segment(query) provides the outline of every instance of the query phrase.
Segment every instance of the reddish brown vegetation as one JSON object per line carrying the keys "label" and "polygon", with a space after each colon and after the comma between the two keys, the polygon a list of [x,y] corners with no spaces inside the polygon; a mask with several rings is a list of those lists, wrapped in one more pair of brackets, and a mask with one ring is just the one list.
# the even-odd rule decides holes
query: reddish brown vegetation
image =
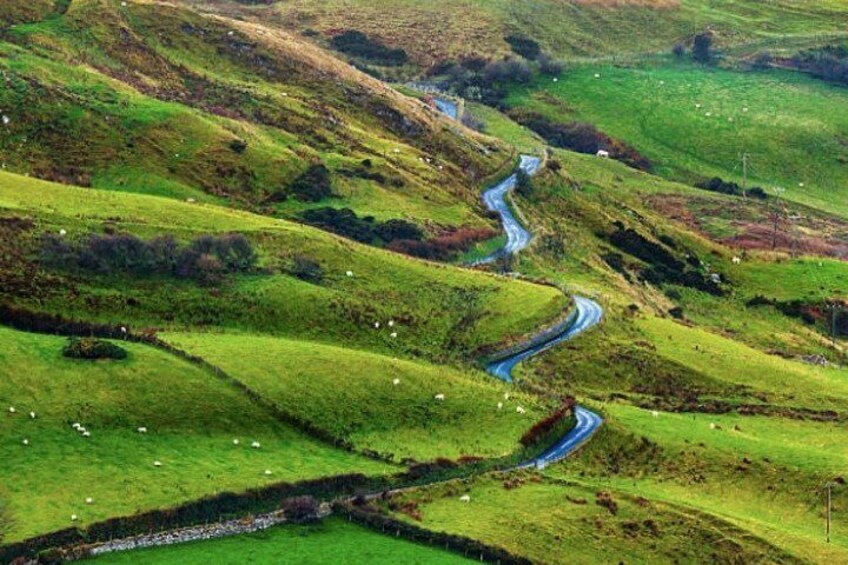
{"label": "reddish brown vegetation", "polygon": [[437,236],[424,241],[408,240],[395,240],[389,246],[393,251],[427,259],[438,260],[450,259],[458,253],[466,251],[472,247],[475,243],[489,239],[498,234],[489,228],[458,228],[454,229],[447,229]]}
{"label": "reddish brown vegetation", "polygon": [[572,415],[576,400],[572,397],[567,397],[556,411],[535,424],[524,434],[520,440],[521,444],[527,447],[536,444],[545,438],[549,434],[565,419]]}

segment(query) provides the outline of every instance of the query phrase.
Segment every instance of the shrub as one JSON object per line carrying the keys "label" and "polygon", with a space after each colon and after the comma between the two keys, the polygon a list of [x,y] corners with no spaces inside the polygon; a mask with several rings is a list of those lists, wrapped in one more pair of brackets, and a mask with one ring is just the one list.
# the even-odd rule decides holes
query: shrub
{"label": "shrub", "polygon": [[672,52],[676,58],[681,59],[685,56],[686,52],[686,48],[685,44],[681,43],[677,43],[672,47]]}
{"label": "shrub", "polygon": [[332,46],[339,51],[351,56],[362,58],[383,66],[399,66],[405,64],[409,58],[403,49],[395,49],[389,48],[382,43],[372,39],[360,31],[354,30],[348,30],[334,37],[331,41]]}
{"label": "shrub", "polygon": [[234,139],[229,144],[229,148],[237,154],[242,154],[247,148],[247,144],[244,140]]}
{"label": "shrub", "polygon": [[375,231],[377,236],[387,243],[397,240],[421,240],[424,236],[423,232],[415,223],[400,219],[392,219],[377,225]]}
{"label": "shrub", "polygon": [[105,359],[121,360],[127,358],[127,352],[121,347],[110,342],[94,338],[71,338],[68,343],[63,349],[63,356],[75,359],[96,360]]}
{"label": "shrub", "polygon": [[294,256],[293,264],[289,272],[298,279],[315,284],[320,284],[323,280],[324,272],[321,266],[315,261],[302,255]]}
{"label": "shrub", "polygon": [[514,35],[505,37],[505,41],[509,44],[513,52],[529,60],[535,60],[540,57],[541,53],[540,45],[534,40],[524,36]]}
{"label": "shrub", "polygon": [[694,37],[692,51],[692,56],[694,60],[703,64],[708,64],[712,62],[713,56],[712,49],[714,36],[712,32],[708,31],[699,34]]}
{"label": "shrub", "polygon": [[530,198],[534,192],[534,188],[531,176],[523,170],[519,169],[516,175],[516,183],[515,190],[522,198]]}
{"label": "shrub", "polygon": [[544,54],[537,58],[539,66],[539,72],[545,75],[552,76],[559,76],[564,70],[564,64],[561,62],[554,59],[547,55]]}
{"label": "shrub", "polygon": [[282,505],[283,510],[287,519],[295,523],[302,523],[315,522],[319,520],[318,513],[320,508],[319,504],[313,496],[306,495],[285,499]]}
{"label": "shrub", "polygon": [[297,199],[306,202],[317,202],[325,198],[332,196],[332,182],[329,170],[322,164],[316,164],[311,166],[301,175],[294,181],[286,187],[286,193],[292,195]]}

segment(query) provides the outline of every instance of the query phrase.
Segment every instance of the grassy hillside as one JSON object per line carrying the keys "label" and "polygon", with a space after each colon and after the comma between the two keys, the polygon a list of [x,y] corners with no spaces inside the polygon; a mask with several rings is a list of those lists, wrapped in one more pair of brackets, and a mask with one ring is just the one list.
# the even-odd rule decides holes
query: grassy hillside
{"label": "grassy hillside", "polygon": [[[456,460],[459,456],[501,457],[520,450],[519,439],[530,426],[555,408],[528,394],[514,393],[507,402],[503,397],[511,388],[481,373],[405,361],[361,351],[306,342],[251,336],[170,333],[162,336],[169,342],[216,365],[275,403],[284,411],[360,448],[378,452],[399,461],[410,458],[422,461],[445,457]],[[518,405],[526,409],[526,415],[515,412]],[[438,394],[446,395],[443,403],[433,398]]]}
{"label": "grassy hillside", "polygon": [[414,564],[456,564],[470,562],[463,557],[438,549],[419,545],[379,534],[337,519],[329,519],[318,525],[278,527],[264,532],[224,539],[101,556],[92,562],[105,565],[135,563],[140,559],[152,565],[159,564],[202,565],[212,560],[216,563],[235,564],[247,561],[258,564],[297,563],[323,563],[331,560],[343,563],[369,563],[390,565],[400,562]]}
{"label": "grassy hillside", "polygon": [[796,73],[781,71],[743,72],[669,63],[648,64],[622,67],[604,65],[580,66],[570,70],[556,83],[548,80],[516,93],[508,100],[511,105],[532,109],[560,122],[576,120],[591,122],[608,134],[631,144],[653,162],[655,173],[691,184],[713,176],[741,183],[742,171],[741,154],[749,153],[749,186],[760,186],[771,192],[776,185],[785,189],[784,198],[845,216],[848,212],[843,203],[848,148],[844,144],[848,123],[839,109],[848,102],[848,92]]}
{"label": "grassy hillside", "polygon": [[525,35],[540,43],[545,50],[559,57],[612,57],[628,54],[669,50],[673,44],[711,27],[716,30],[725,45],[765,44],[815,39],[827,35],[842,35],[845,31],[843,23],[846,7],[842,2],[813,0],[764,2],[690,0],[626,0],[622,1],[590,0],[541,0],[530,5],[509,0],[497,0],[484,2],[439,0],[423,3],[414,0],[388,1],[333,0],[329,2],[316,2],[312,0],[253,4],[227,0],[185,0],[190,4],[223,13],[242,15],[314,36],[322,42],[346,29],[360,30],[390,46],[404,49],[415,64],[426,67],[444,59],[474,56],[485,53],[497,58],[511,51],[504,37],[512,34]]}
{"label": "grassy hillside", "polygon": [[[8,259],[3,268],[5,301],[88,321],[121,323],[136,328],[226,328],[368,348],[403,356],[422,356],[439,360],[459,357],[468,359],[534,331],[567,309],[567,299],[554,288],[507,280],[484,273],[436,265],[354,243],[308,227],[212,206],[183,203],[168,199],[55,185],[0,173],[0,206],[9,220],[3,227]],[[234,275],[212,289],[186,280],[160,275],[132,276],[119,272],[106,275],[84,270],[61,271],[44,267],[37,260],[42,234],[66,231],[68,240],[80,240],[102,231],[127,232],[146,238],[166,233],[183,242],[202,234],[238,231],[247,235],[259,256],[259,265],[253,273]],[[317,262],[324,274],[320,281],[307,282],[291,274],[292,262],[297,255]],[[398,322],[399,339],[392,339],[384,325],[392,318]],[[376,332],[374,322],[382,322],[384,329]]]}
{"label": "grassy hillside", "polygon": [[[294,481],[350,472],[379,473],[392,470],[386,465],[340,451],[311,439],[277,420],[263,408],[251,402],[244,393],[192,365],[149,347],[123,343],[129,358],[119,361],[87,361],[63,358],[64,338],[28,334],[0,328],[0,406],[0,449],[4,462],[0,475],[11,520],[8,542],[74,525],[70,517],[76,513],[82,526],[106,518],[175,504],[216,492],[237,491],[281,481]],[[75,421],[92,434],[87,438],[71,427]],[[260,441],[261,449],[250,449],[252,441]],[[145,435],[136,431],[142,426],[149,430]]]}
{"label": "grassy hillside", "polygon": [[64,14],[12,28],[0,43],[0,70],[8,86],[0,95],[0,104],[7,119],[0,145],[6,170],[72,184],[229,204],[289,217],[318,204],[289,188],[314,164],[329,169],[333,197],[317,198],[322,206],[349,207],[380,219],[404,217],[435,230],[437,226],[483,225],[475,190],[483,177],[507,171],[514,158],[504,146],[452,124],[421,102],[404,96],[287,33],[247,23],[202,16],[167,3],[129,2],[127,6],[104,0],[76,0]]}

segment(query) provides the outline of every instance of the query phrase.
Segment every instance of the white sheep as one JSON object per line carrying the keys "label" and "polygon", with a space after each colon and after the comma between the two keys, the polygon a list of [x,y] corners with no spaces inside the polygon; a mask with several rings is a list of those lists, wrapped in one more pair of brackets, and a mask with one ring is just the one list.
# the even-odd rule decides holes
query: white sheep
{"label": "white sheep", "polygon": [[380,323],[379,322],[375,322],[374,324],[374,328],[377,329],[381,328],[380,327]]}
{"label": "white sheep", "polygon": [[72,522],[73,521],[77,521],[78,519],[77,515],[76,514],[72,514],[70,518]]}
{"label": "white sheep", "polygon": [[251,443],[251,447],[255,449],[257,449],[261,447],[261,445],[258,441],[254,441]]}
{"label": "white sheep", "polygon": [[9,413],[13,414],[16,413],[16,408],[14,406],[10,406],[8,410],[9,412]]}
{"label": "white sheep", "polygon": [[346,276],[349,277],[353,277],[354,275],[355,274],[351,271],[350,270],[346,271]]}
{"label": "white sheep", "polygon": [[156,467],[161,467],[162,465],[161,461],[157,460],[156,459],[153,463],[153,466]]}
{"label": "white sheep", "polygon": [[91,435],[89,431],[84,431],[82,434],[82,436],[87,438]]}
{"label": "white sheep", "polygon": [[392,382],[393,385],[396,386],[400,384],[400,379],[398,378],[394,378]]}
{"label": "white sheep", "polygon": [[439,401],[444,401],[445,399],[445,395],[441,393],[437,394],[436,394],[434,398]]}
{"label": "white sheep", "polygon": [[123,325],[120,329],[121,332],[125,334],[127,333],[127,328],[124,326]]}
{"label": "white sheep", "polygon": [[83,434],[87,432],[86,428],[82,426],[80,426],[77,429],[80,433],[84,433]]}
{"label": "white sheep", "polygon": [[23,439],[22,443],[24,446],[28,446],[29,444],[29,440],[25,438],[26,439]]}
{"label": "white sheep", "polygon": [[138,433],[146,434],[148,430],[147,429],[146,427],[138,427],[137,429]]}
{"label": "white sheep", "polygon": [[595,73],[594,76],[594,78],[598,79],[601,76],[600,73]]}
{"label": "white sheep", "polygon": [[554,77],[553,80],[554,83],[557,83],[558,82],[558,78],[556,77]]}
{"label": "white sheep", "polygon": [[799,181],[798,186],[801,188],[805,187],[805,183],[804,182],[800,182]]}
{"label": "white sheep", "polygon": [[390,320],[389,322],[388,320],[388,325],[389,327],[393,327],[395,323],[394,320]]}
{"label": "white sheep", "polygon": [[272,471],[268,469],[267,468],[264,472],[265,475],[268,476],[272,475]]}
{"label": "white sheep", "polygon": [[596,152],[596,156],[600,158],[608,158],[610,157],[610,153],[608,151],[604,150],[599,150]]}
{"label": "white sheep", "polygon": [[696,109],[699,109],[703,106],[700,103],[696,103],[695,105]]}
{"label": "white sheep", "polygon": [[705,116],[708,117],[712,116],[712,112],[709,112],[709,111],[705,113]]}
{"label": "white sheep", "polygon": [[9,124],[11,120],[10,119],[7,115],[3,115],[2,118],[3,125],[7,125]]}
{"label": "white sheep", "polygon": [[460,497],[460,501],[465,503],[469,503],[471,500],[470,495],[467,494]]}
{"label": "white sheep", "polygon": [[392,332],[390,335],[390,337],[394,339],[398,337],[398,333],[396,332]]}
{"label": "white sheep", "polygon": [[88,497],[85,499],[85,503],[90,505],[91,504],[93,503],[93,499],[92,497]]}
{"label": "white sheep", "polygon": [[72,424],[72,428],[75,430],[79,431],[81,427],[81,424],[78,422],[76,422]]}
{"label": "white sheep", "polygon": [[503,408],[503,402],[498,402],[497,405],[497,409],[500,410]]}
{"label": "white sheep", "polygon": [[653,410],[652,413],[651,413],[654,418],[658,418],[659,416],[659,412],[655,410]]}
{"label": "white sheep", "polygon": [[505,392],[504,394],[504,398],[505,400],[509,400],[510,396],[509,392]]}
{"label": "white sheep", "polygon": [[716,424],[714,423],[710,423],[710,425],[709,425],[711,430],[715,430],[716,428]]}
{"label": "white sheep", "polygon": [[236,438],[235,440],[234,438],[232,442],[234,446],[238,446],[240,444],[240,440]]}
{"label": "white sheep", "polygon": [[519,414],[525,414],[526,410],[522,407],[521,406],[517,406],[516,408],[516,412]]}
{"label": "white sheep", "polygon": [[749,111],[748,107],[743,107],[742,110],[743,112],[747,113]]}
{"label": "white sheep", "polygon": [[187,197],[189,198],[186,198],[186,203],[196,203],[196,199],[191,197]]}
{"label": "white sheep", "polygon": [[67,230],[63,229],[60,229],[59,231],[59,235],[62,236],[68,235],[67,234]]}

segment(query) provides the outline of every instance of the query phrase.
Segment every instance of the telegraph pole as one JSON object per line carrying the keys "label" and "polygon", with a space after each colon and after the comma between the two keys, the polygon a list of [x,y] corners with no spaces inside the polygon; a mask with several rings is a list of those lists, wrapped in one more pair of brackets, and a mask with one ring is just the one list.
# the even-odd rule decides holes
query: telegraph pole
{"label": "telegraph pole", "polygon": [[826,492],[826,542],[830,544],[831,538],[831,490],[834,484],[832,481],[828,481],[825,486]]}
{"label": "telegraph pole", "polygon": [[774,195],[777,201],[772,211],[773,228],[772,241],[772,250],[775,251],[777,244],[777,235],[780,218],[780,197],[783,193],[785,189],[777,186],[773,188]]}
{"label": "telegraph pole", "polygon": [[751,156],[747,153],[743,152],[742,155],[742,195],[745,199],[747,192],[747,185],[748,165],[748,161]]}

